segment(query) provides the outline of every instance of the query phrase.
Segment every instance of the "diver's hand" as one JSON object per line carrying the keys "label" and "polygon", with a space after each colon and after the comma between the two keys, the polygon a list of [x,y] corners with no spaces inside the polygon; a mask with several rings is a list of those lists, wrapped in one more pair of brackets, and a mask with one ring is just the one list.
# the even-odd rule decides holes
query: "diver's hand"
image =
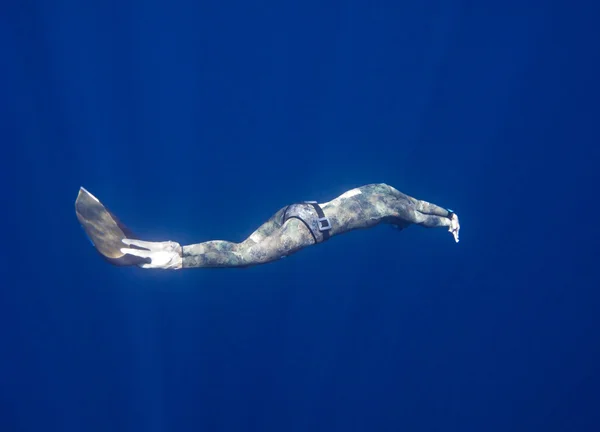
{"label": "diver's hand", "polygon": [[451,220],[451,224],[448,231],[452,233],[457,244],[459,241],[459,235],[460,225],[458,217],[456,213],[452,213]]}
{"label": "diver's hand", "polygon": [[151,242],[126,238],[121,241],[126,245],[139,247],[144,249],[124,248],[120,249],[122,253],[150,259],[149,263],[138,264],[143,268],[168,269],[182,269],[182,248],[180,244],[172,241],[158,242]]}

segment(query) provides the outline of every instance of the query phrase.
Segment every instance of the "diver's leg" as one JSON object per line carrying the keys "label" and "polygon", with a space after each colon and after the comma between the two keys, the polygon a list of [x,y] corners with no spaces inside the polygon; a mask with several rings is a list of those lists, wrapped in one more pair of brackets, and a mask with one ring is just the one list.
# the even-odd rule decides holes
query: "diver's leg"
{"label": "diver's leg", "polygon": [[218,240],[183,246],[182,251],[182,268],[201,268],[224,267],[241,267],[245,266],[244,260],[236,251],[236,243],[225,241]]}
{"label": "diver's leg", "polygon": [[183,268],[202,267],[244,267],[250,265],[243,252],[251,246],[262,242],[273,234],[281,225],[282,217],[285,207],[274,214],[268,221],[264,223],[257,229],[242,243],[237,243],[219,240],[211,241],[185,246],[183,248]]}
{"label": "diver's leg", "polygon": [[277,211],[268,221],[264,223],[250,235],[246,241],[252,243],[257,244],[274,233],[276,229],[282,226],[283,219],[283,215],[288,206],[286,206]]}
{"label": "diver's leg", "polygon": [[236,243],[224,241],[210,241],[183,247],[183,268],[235,267],[247,267],[270,262],[292,254],[307,246],[311,245],[314,241],[310,232],[302,222],[296,219],[290,219],[282,226],[274,228],[272,233],[257,242],[251,236],[242,243]]}

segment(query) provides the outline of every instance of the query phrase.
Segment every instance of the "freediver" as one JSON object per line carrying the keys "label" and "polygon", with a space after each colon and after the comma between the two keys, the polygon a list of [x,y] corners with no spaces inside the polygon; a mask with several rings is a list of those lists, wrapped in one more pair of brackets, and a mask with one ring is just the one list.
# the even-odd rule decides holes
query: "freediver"
{"label": "freediver", "polygon": [[403,229],[413,224],[429,228],[446,227],[458,243],[460,226],[458,216],[453,211],[409,196],[386,184],[370,184],[353,189],[326,203],[311,201],[295,203],[282,208],[245,240],[239,243],[217,240],[182,246],[175,241],[153,242],[139,240],[95,197],[82,187],[75,202],[77,217],[95,248],[109,262],[116,265],[136,265],[143,268],[166,269],[247,267],[271,262],[291,255],[308,246],[324,242],[334,236],[355,230],[369,228],[384,223]]}

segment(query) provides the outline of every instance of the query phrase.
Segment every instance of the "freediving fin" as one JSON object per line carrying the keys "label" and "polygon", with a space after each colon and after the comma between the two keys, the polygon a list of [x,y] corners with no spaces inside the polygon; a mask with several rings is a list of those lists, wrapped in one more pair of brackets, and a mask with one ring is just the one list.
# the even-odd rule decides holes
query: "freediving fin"
{"label": "freediving fin", "polygon": [[125,246],[121,241],[125,238],[137,238],[131,231],[94,196],[81,186],[75,204],[76,215],[86,234],[95,248],[106,260],[115,265],[122,266],[136,265],[146,261],[145,259],[127,254],[124,254],[119,250]]}

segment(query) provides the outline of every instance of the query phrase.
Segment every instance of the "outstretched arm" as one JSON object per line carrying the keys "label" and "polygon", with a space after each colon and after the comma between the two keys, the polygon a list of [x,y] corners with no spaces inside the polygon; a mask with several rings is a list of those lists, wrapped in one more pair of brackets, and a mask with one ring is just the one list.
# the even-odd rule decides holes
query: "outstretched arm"
{"label": "outstretched arm", "polygon": [[350,190],[322,206],[332,222],[332,235],[371,227],[381,223],[387,223],[403,229],[413,224],[429,228],[442,227],[448,227],[448,231],[452,233],[457,243],[460,226],[457,215],[452,211],[431,203],[411,197],[384,183],[366,185]]}

